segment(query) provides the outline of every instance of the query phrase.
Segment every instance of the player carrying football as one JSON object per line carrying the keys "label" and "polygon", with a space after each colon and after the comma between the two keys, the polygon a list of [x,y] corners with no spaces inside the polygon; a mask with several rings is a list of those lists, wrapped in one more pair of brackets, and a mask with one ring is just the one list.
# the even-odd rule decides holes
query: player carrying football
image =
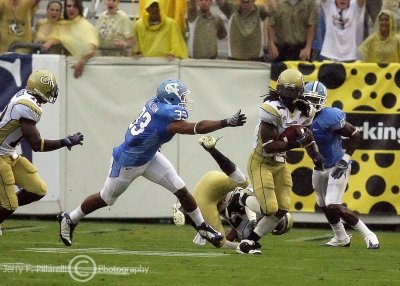
{"label": "player carrying football", "polygon": [[303,147],[308,149],[316,165],[323,166],[323,159],[319,153],[313,140],[311,132],[307,129],[307,133],[303,134],[299,133],[297,138],[286,142],[277,138],[285,129],[293,125],[309,126],[312,122],[316,109],[301,98],[304,88],[304,81],[302,73],[294,69],[287,69],[281,73],[277,81],[277,87],[265,99],[259,111],[260,120],[255,129],[255,141],[248,162],[248,173],[256,196],[249,196],[243,193],[237,195],[239,204],[247,206],[254,211],[261,210],[263,216],[249,236],[249,240],[257,241],[262,237],[272,231],[289,210],[290,204],[290,196],[292,188],[292,178],[286,163],[286,151],[296,148]]}
{"label": "player carrying football", "polygon": [[129,125],[122,144],[113,149],[109,174],[101,191],[86,198],[80,206],[70,213],[64,212],[60,213],[58,217],[60,225],[60,236],[63,243],[69,247],[72,243],[72,235],[75,227],[81,218],[100,208],[113,205],[118,198],[137,177],[142,176],[149,180],[166,188],[177,197],[183,208],[194,222],[199,233],[202,237],[214,243],[223,239],[223,235],[205,223],[202,215],[193,197],[186,188],[185,183],[176,171],[168,159],[159,151],[161,146],[171,140],[175,134],[203,134],[227,127],[235,127],[244,125],[246,121],[245,115],[238,112],[229,118],[221,120],[203,120],[196,123],[190,123],[186,121],[188,117],[188,110],[193,101],[188,98],[189,91],[181,81],[173,79],[161,82],[157,87],[156,94],[147,101],[137,119]]}

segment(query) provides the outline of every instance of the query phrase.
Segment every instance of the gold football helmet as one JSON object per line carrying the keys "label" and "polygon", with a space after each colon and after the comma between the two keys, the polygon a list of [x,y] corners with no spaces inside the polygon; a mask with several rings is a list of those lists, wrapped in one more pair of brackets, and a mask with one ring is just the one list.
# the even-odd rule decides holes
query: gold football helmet
{"label": "gold football helmet", "polygon": [[41,98],[44,102],[48,102],[53,103],[55,102],[58,96],[58,86],[55,78],[53,74],[46,70],[39,70],[32,72],[28,79],[26,89],[29,92]]}
{"label": "gold football helmet", "polygon": [[281,73],[277,81],[277,87],[276,89],[279,96],[283,103],[288,107],[297,99],[303,94],[304,88],[304,78],[302,73],[296,69],[287,69]]}

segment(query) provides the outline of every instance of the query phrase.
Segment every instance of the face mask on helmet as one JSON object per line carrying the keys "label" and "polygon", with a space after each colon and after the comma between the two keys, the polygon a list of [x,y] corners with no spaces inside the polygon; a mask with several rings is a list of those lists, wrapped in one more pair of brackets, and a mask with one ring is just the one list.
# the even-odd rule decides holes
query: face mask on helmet
{"label": "face mask on helmet", "polygon": [[301,72],[295,69],[287,69],[281,73],[277,81],[277,92],[284,105],[288,107],[303,94],[304,88],[304,78]]}
{"label": "face mask on helmet", "polygon": [[318,81],[314,81],[307,83],[304,88],[304,92],[303,95],[306,99],[308,101],[316,108],[316,111],[319,111],[324,107],[327,100],[327,90],[325,86],[325,85]]}
{"label": "face mask on helmet", "polygon": [[26,90],[32,94],[37,96],[45,102],[54,103],[58,96],[58,86],[55,78],[53,74],[46,70],[37,70],[30,75],[27,82]]}
{"label": "face mask on helmet", "polygon": [[167,80],[160,83],[158,87],[156,92],[156,96],[159,100],[161,102],[166,104],[177,105],[181,106],[189,110],[193,110],[194,100],[190,99],[188,95],[190,92],[182,82],[178,80]]}

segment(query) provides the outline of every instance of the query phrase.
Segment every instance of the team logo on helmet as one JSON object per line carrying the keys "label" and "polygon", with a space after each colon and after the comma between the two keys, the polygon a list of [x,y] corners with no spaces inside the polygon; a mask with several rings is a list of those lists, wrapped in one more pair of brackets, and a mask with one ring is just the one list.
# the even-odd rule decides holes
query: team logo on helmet
{"label": "team logo on helmet", "polygon": [[52,88],[54,88],[55,85],[53,79],[49,76],[41,76],[40,78],[40,82],[45,85],[49,85]]}
{"label": "team logo on helmet", "polygon": [[172,83],[168,83],[165,87],[165,91],[169,94],[173,93],[174,94],[178,97],[181,98],[181,95],[179,93],[179,84],[175,82],[170,82]]}

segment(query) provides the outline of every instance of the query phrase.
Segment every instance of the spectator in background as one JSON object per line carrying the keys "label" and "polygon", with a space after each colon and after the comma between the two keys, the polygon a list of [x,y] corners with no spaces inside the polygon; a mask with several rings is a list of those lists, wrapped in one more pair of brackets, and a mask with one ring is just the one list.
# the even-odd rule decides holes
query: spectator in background
{"label": "spectator in background", "polygon": [[134,53],[136,56],[153,57],[166,57],[167,60],[172,60],[175,58],[184,59],[188,58],[188,53],[185,41],[179,28],[175,20],[166,16],[164,12],[160,8],[160,0],[145,0],[145,11],[142,16],[137,22],[134,29],[134,34],[136,42],[134,48]]}
{"label": "spectator in background", "polygon": [[[187,4],[186,0],[161,0],[159,3],[160,10],[164,12],[166,16],[175,20],[179,27],[183,36],[185,36],[186,32],[186,20]],[[139,12],[140,18],[143,17],[144,13],[146,9],[146,0],[139,0]],[[131,1],[134,2],[134,0]]]}
{"label": "spectator in background", "polygon": [[100,45],[101,49],[98,50],[99,55],[104,56],[130,56],[130,51],[134,44],[133,27],[132,23],[126,13],[119,9],[120,0],[104,0],[104,3],[106,10],[101,14],[96,22],[96,28],[98,28]]}
{"label": "spectator in background", "polygon": [[[41,0],[0,0],[0,54],[3,53],[8,52],[13,43],[32,43],[33,39],[31,25],[33,16],[37,9],[38,4]],[[19,48],[15,50],[15,52],[24,53],[30,53],[32,49],[26,48]]]}
{"label": "spectator in background", "polygon": [[399,33],[400,25],[400,4],[399,0],[383,0],[382,3],[382,10],[387,10],[391,11],[394,16],[396,20],[397,26],[397,30]]}
{"label": "spectator in background", "polygon": [[373,33],[360,45],[359,50],[362,56],[363,61],[367,62],[386,63],[400,63],[400,36],[397,32],[397,25],[393,14],[388,10],[382,10],[378,16],[378,20],[375,25],[376,29],[374,33]]}
{"label": "spectator in background", "polygon": [[46,10],[47,16],[45,18],[38,20],[34,28],[34,43],[38,44],[42,44],[42,51],[49,54],[63,54],[65,53],[62,45],[51,45],[53,38],[59,34],[59,22],[62,18],[62,3],[57,0],[53,0],[48,2]]}
{"label": "spectator in background", "polygon": [[64,0],[64,17],[65,21],[60,22],[60,33],[56,36],[54,38],[49,45],[56,45],[61,43],[68,51],[73,56],[78,59],[78,62],[72,66],[74,70],[73,76],[78,79],[82,74],[87,61],[94,56],[98,45],[98,33],[95,27],[83,17],[83,7],[82,0]]}
{"label": "spectator in background", "polygon": [[277,5],[276,0],[270,0],[263,6],[255,4],[255,0],[239,0],[238,6],[227,0],[215,0],[221,10],[229,20],[228,29],[228,58],[234,60],[250,60],[263,61],[263,39],[262,22],[276,10]]}
{"label": "spectator in background", "polygon": [[358,49],[359,44],[357,40],[357,37],[362,29],[365,10],[365,0],[321,0],[321,4],[325,15],[325,22],[326,30],[321,52],[321,58],[334,61],[353,62],[359,58]]}
{"label": "spectator in background", "polygon": [[321,6],[319,1],[318,0],[317,9],[317,20],[315,33],[313,42],[312,44],[311,61],[316,61],[320,60],[320,55],[325,34],[325,17]]}
{"label": "spectator in background", "polygon": [[269,59],[273,62],[277,62],[289,60],[311,60],[311,54],[312,44],[314,37],[317,18],[317,12],[315,0],[296,0],[292,1],[288,0],[284,0],[279,2],[277,10],[268,20],[269,34],[269,44],[268,48],[269,54]]}
{"label": "spectator in background", "polygon": [[190,0],[189,3],[187,16],[189,24],[189,36],[188,43],[189,55],[191,58],[202,59],[213,59],[217,58],[218,49],[217,42],[218,39],[222,39],[226,37],[227,33],[222,19],[218,16],[211,14],[210,9],[213,0]]}
{"label": "spectator in background", "polygon": [[376,19],[378,15],[382,8],[382,0],[366,0],[366,8],[364,20],[364,28],[363,26],[364,31],[363,36],[363,40],[367,38],[368,37],[370,33],[369,28],[369,18],[371,19],[373,24],[375,24]]}

